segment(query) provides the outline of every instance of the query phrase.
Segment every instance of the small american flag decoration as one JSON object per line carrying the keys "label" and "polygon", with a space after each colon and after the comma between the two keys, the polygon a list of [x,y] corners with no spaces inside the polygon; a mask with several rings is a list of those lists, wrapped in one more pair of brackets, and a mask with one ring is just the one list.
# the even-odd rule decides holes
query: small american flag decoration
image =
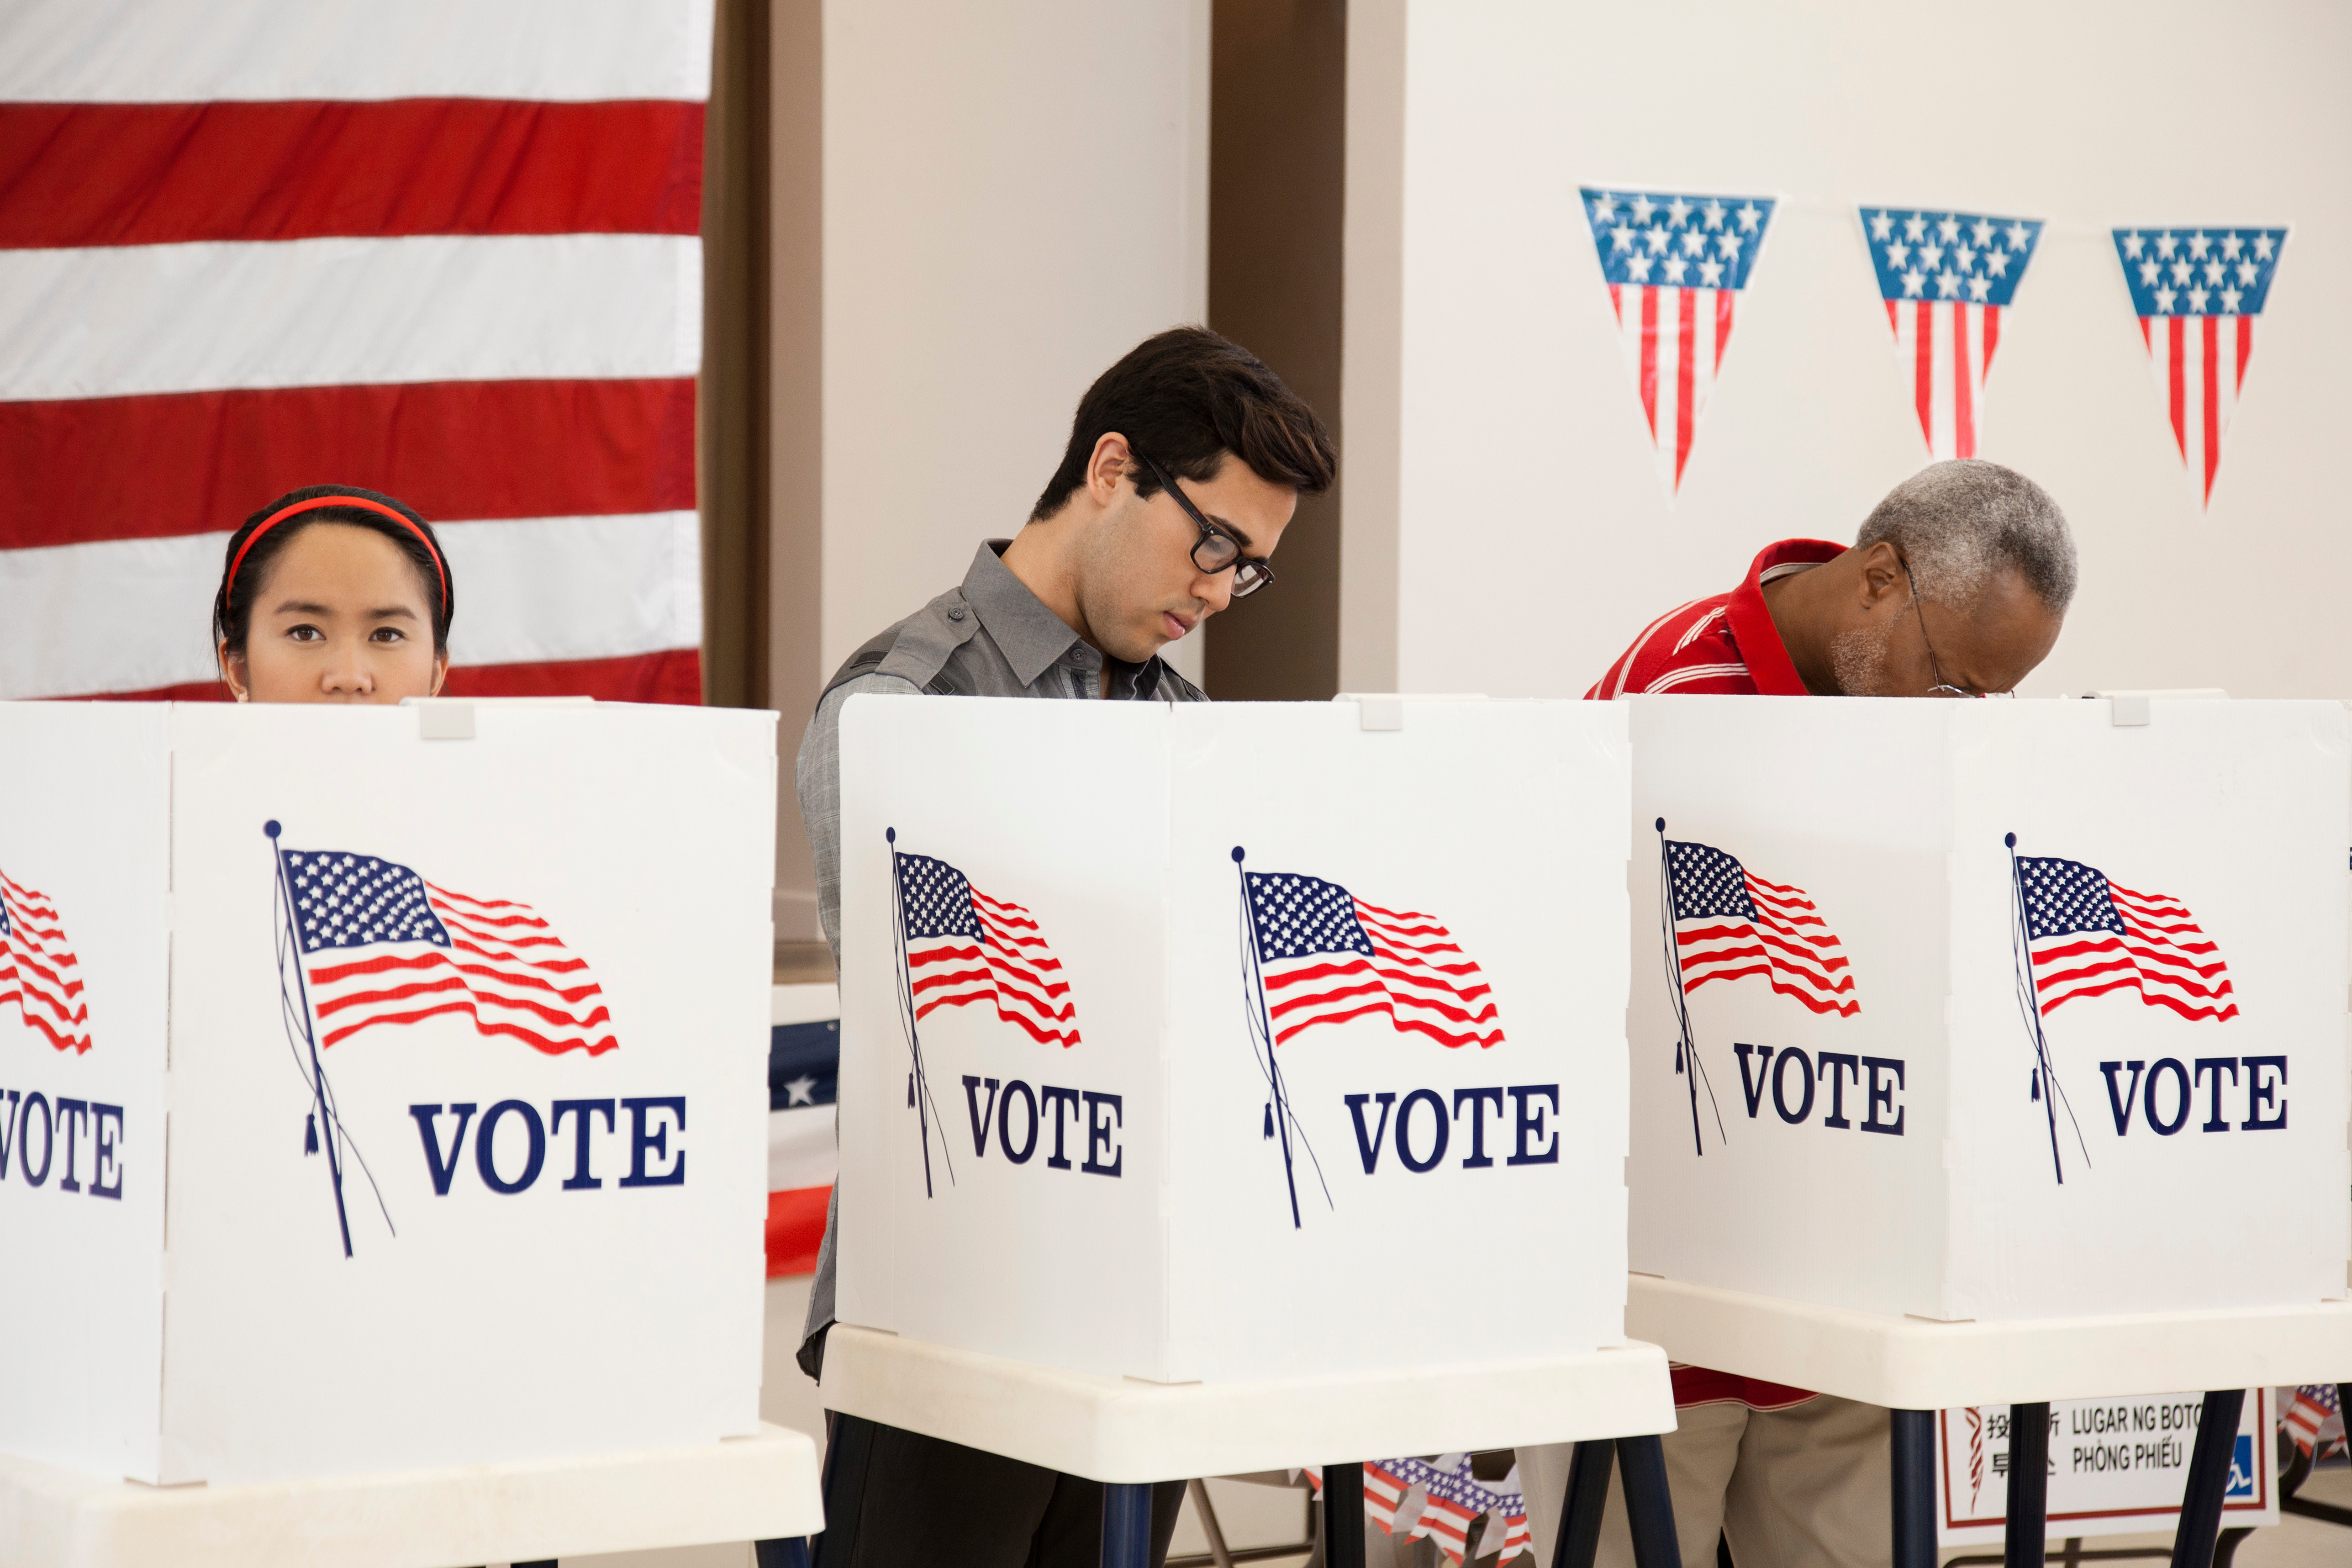
{"label": "small american flag decoration", "polygon": [[2044,221],[1942,210],[1866,207],[1860,209],[1877,282],[1930,458],[1938,461],[1977,456],[1986,381],[2008,311],[2036,249]]}
{"label": "small american flag decoration", "polygon": [[1253,872],[1244,868],[1245,850],[1237,846],[1231,854],[1240,874],[1244,1005],[1259,1067],[1269,1090],[1263,1126],[1265,1138],[1280,1140],[1294,1227],[1300,1224],[1292,1148],[1294,1139],[1306,1145],[1275,1049],[1314,1026],[1383,1015],[1398,1033],[1420,1035],[1448,1048],[1500,1045],[1505,1038],[1492,993],[1480,968],[1436,916],[1373,905],[1336,882],[1301,874]]}
{"label": "small american flag decoration", "polygon": [[1690,195],[1590,186],[1580,188],[1584,215],[1596,246],[1626,366],[1635,384],[1659,476],[1670,500],[1678,491],[1700,419],[1719,375],[1734,323],[1736,304],[1748,286],[1777,203],[1771,197]]}
{"label": "small american flag decoration", "polygon": [[2175,443],[2201,505],[2209,507],[2224,436],[2240,398],[2252,353],[2254,319],[2263,312],[2288,234],[2286,227],[2194,227],[2117,228],[2112,233],[2160,396],[2164,401]]}
{"label": "small american flag decoration", "polygon": [[[2005,837],[2011,861],[2011,943],[2019,1000],[2034,1060],[2028,1098],[2043,1105],[2056,1182],[2064,1183],[2055,1110],[2071,1101],[2056,1076],[2043,1021],[2066,1002],[2130,989],[2147,1005],[2164,1007],[2190,1021],[2227,1022],[2239,1015],[2225,962],[2183,901],[2169,895],[2137,892],[2116,883],[2096,868],[2073,859],[2018,855],[2015,833]],[[2088,1160],[2078,1125],[2074,1135]]]}
{"label": "small american flag decoration", "polygon": [[1654,823],[1661,840],[1660,913],[1665,976],[1679,1026],[1674,1071],[1686,1078],[1696,1150],[1704,1154],[1698,1093],[1704,1084],[1711,1105],[1714,1098],[1696,1044],[1685,997],[1703,984],[1748,977],[1764,977],[1774,993],[1790,998],[1814,1014],[1853,1017],[1860,1009],[1849,960],[1840,941],[1803,888],[1770,881],[1753,873],[1735,856],[1706,844],[1667,839],[1663,817]]}
{"label": "small american flag decoration", "polygon": [[1025,907],[982,893],[958,868],[938,858],[898,850],[896,828],[889,828],[898,1011],[910,1058],[907,1106],[917,1112],[928,1197],[932,1192],[929,1137],[933,1124],[942,1126],[942,1159],[952,1182],[952,1165],[944,1145],[944,1123],[930,1088],[919,1032],[920,1021],[940,1008],[982,1005],[1039,1044],[1072,1048],[1080,1039],[1069,980],[1038,922]]}
{"label": "small american flag decoration", "polygon": [[79,963],[64,929],[64,921],[52,899],[0,873],[0,1005],[14,1002],[25,1026],[58,1050],[86,1054],[92,1046]]}

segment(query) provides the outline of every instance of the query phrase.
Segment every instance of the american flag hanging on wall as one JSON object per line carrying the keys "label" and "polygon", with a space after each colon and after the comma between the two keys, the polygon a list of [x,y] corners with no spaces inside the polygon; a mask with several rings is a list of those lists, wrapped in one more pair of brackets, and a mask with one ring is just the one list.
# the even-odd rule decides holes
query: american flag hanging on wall
{"label": "american flag hanging on wall", "polygon": [[219,696],[206,623],[227,531],[281,492],[320,481],[375,488],[412,503],[439,529],[459,584],[450,694],[573,693],[627,700],[698,701],[701,616],[694,441],[701,333],[700,180],[712,23],[711,0],[519,0],[488,7],[382,5],[352,0],[152,0],[135,7],[64,0],[19,0],[0,9],[0,624],[40,633],[0,638],[0,699],[96,695]]}
{"label": "american flag hanging on wall", "polygon": [[1719,375],[1734,323],[1736,301],[1748,286],[1776,204],[1774,198],[1654,193],[1590,186],[1581,188],[1584,214],[1597,247],[1624,358],[1633,379],[1668,500],[1678,492],[1699,421]]}
{"label": "american flag hanging on wall", "polygon": [[2038,244],[2043,221],[1947,211],[1864,206],[1860,212],[1875,274],[1928,452],[1935,461],[1977,457],[1985,384],[2004,319]]}
{"label": "american flag hanging on wall", "polygon": [[2112,233],[2172,433],[2200,506],[2209,506],[2224,437],[2242,393],[2252,346],[2254,319],[2263,311],[2289,230],[2284,227],[2258,228],[2117,228]]}

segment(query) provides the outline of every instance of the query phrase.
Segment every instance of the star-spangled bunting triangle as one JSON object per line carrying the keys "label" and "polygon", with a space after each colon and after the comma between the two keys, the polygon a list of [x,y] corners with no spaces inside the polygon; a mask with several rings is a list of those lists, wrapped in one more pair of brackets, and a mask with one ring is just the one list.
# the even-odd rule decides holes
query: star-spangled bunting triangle
{"label": "star-spangled bunting triangle", "polygon": [[1776,204],[1775,198],[1646,192],[1619,187],[1581,187],[1583,207],[1605,277],[1625,362],[1635,384],[1662,481],[1671,502],[1685,469],[1696,427],[1719,374],[1734,321],[1735,301],[1749,280]]}
{"label": "star-spangled bunting triangle", "polygon": [[2003,319],[2038,246],[2044,221],[1928,209],[1866,206],[1859,209],[1874,268],[1931,459],[1971,458],[1978,455],[1985,383],[2000,338]]}
{"label": "star-spangled bunting triangle", "polygon": [[2200,507],[2209,507],[2225,432],[2239,400],[2251,354],[2254,318],[2262,313],[2289,231],[2285,226],[2246,228],[2185,226],[2116,228],[2112,233],[2175,440]]}

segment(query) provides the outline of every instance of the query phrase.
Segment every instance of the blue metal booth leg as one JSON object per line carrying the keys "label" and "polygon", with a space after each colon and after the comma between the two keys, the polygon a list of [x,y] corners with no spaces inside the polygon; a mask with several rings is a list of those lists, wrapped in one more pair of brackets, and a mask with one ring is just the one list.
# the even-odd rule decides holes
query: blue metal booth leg
{"label": "blue metal booth leg", "polygon": [[2007,1493],[2004,1541],[2004,1568],[2042,1568],[2045,1549],[2048,1466],[2049,1403],[2014,1404],[2010,1407]]}
{"label": "blue metal booth leg", "polygon": [[1894,1568],[1937,1568],[1934,1505],[1934,1411],[1896,1409],[1890,1411],[1893,1557]]}
{"label": "blue metal booth leg", "polygon": [[1636,1568],[1680,1568],[1681,1562],[1660,1436],[1621,1437],[1616,1443]]}
{"label": "blue metal booth leg", "polygon": [[795,1537],[755,1542],[756,1568],[811,1568],[812,1558],[807,1539]]}
{"label": "blue metal booth leg", "polygon": [[1561,1517],[1562,1521],[1550,1568],[1593,1568],[1616,1447],[1612,1440],[1580,1441],[1574,1449]]}
{"label": "blue metal booth leg", "polygon": [[1152,1534],[1152,1489],[1149,1483],[1105,1483],[1103,1489],[1103,1507],[1101,1558],[1102,1568],[1149,1568]]}
{"label": "blue metal booth leg", "polygon": [[[2242,1409],[2243,1389],[2206,1392],[2186,1484],[2171,1561],[2172,1568],[2211,1568]],[[2268,1458],[2265,1435],[2256,1438],[2256,1463]]]}

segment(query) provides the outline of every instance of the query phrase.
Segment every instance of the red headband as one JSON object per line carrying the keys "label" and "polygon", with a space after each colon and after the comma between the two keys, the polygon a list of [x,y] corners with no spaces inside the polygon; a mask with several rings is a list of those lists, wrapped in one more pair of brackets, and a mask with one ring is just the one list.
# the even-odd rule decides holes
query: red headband
{"label": "red headband", "polygon": [[257,542],[275,525],[288,517],[317,509],[332,506],[349,506],[374,512],[399,523],[422,542],[433,559],[439,582],[444,613],[449,604],[446,575],[438,549],[415,521],[391,506],[360,497],[337,495],[315,498],[286,506],[261,521],[248,535],[231,562],[224,593],[224,604],[233,601],[234,583],[243,561]]}

